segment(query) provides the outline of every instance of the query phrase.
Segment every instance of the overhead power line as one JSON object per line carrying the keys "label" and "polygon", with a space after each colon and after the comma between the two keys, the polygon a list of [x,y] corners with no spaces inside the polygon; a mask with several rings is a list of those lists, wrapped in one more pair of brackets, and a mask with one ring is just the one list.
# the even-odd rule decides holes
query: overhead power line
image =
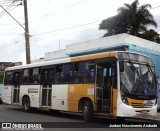
{"label": "overhead power line", "polygon": [[0,47],[0,49],[3,49],[17,44],[25,40],[26,39],[21,39],[23,40],[18,40],[13,43],[14,44],[9,44],[5,46]]}
{"label": "overhead power line", "polygon": [[67,30],[79,27],[88,25],[100,22],[102,21],[95,21],[93,22],[92,22],[84,24],[74,26],[60,29],[46,32],[41,33],[30,36],[32,37],[42,35],[48,34],[51,33],[60,31]]}
{"label": "overhead power line", "polygon": [[50,16],[53,14],[61,11],[69,8],[75,6],[84,2],[88,0],[83,0],[81,1],[80,1],[76,3],[70,5],[60,9],[56,11],[45,15],[36,19],[34,19],[28,22],[30,23],[43,18]]}
{"label": "overhead power line", "polygon": [[13,17],[11,18],[15,21],[25,30],[25,29],[22,25],[22,24],[17,21],[6,9],[2,6],[0,5],[1,8],[11,17]]}
{"label": "overhead power line", "polygon": [[[10,9],[11,7],[12,9],[12,5],[13,4],[9,5],[4,9],[7,10],[9,13]],[[6,11],[2,10],[4,11],[0,12],[0,17],[6,14]],[[1,4],[0,4],[1,6],[5,6]]]}
{"label": "overhead power line", "polygon": [[3,33],[5,34],[0,34],[1,35],[23,35],[21,34],[12,34],[6,33],[8,34]]}
{"label": "overhead power line", "polygon": [[[11,5],[9,9],[9,5],[8,8],[6,8],[6,11],[9,12],[13,10],[19,6],[18,5],[14,6],[14,8],[13,9]],[[5,16],[3,15],[7,14],[4,10],[0,13],[0,17]]]}
{"label": "overhead power line", "polygon": [[21,49],[23,50],[19,50],[15,52],[14,52],[1,56],[0,57],[1,58],[11,55],[17,53],[22,52],[20,51],[25,51],[25,49]]}
{"label": "overhead power line", "polygon": [[[8,0],[6,1],[6,0],[3,1],[0,1],[0,4],[1,6],[8,6],[5,8],[5,10],[2,11],[2,12],[0,12],[0,17],[8,13],[6,13],[6,11],[9,12],[19,6],[19,5],[22,5],[22,0],[14,0],[14,1],[13,0],[10,0],[10,1]],[[5,11],[5,10],[7,10]]]}

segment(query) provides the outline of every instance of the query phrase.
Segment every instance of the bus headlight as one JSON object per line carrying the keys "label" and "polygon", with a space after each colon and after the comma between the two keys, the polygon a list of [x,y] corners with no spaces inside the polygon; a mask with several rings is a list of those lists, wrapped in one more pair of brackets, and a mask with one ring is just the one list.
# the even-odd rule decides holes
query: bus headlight
{"label": "bus headlight", "polygon": [[128,105],[129,105],[128,102],[127,98],[125,94],[121,94],[121,96],[122,102]]}

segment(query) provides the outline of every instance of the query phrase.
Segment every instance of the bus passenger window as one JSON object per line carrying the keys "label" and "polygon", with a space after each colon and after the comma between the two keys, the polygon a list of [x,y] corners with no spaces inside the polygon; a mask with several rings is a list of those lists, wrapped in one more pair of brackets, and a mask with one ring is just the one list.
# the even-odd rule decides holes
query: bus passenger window
{"label": "bus passenger window", "polygon": [[63,74],[61,74],[62,72],[62,65],[57,65],[56,67],[56,71],[54,81],[56,83],[58,83],[62,81]]}
{"label": "bus passenger window", "polygon": [[64,64],[62,67],[61,77],[62,75],[63,77],[62,78],[62,82],[68,83],[72,81],[72,65],[70,64]]}
{"label": "bus passenger window", "polygon": [[29,74],[28,69],[25,69],[23,72],[23,76],[22,83],[24,84],[28,84],[28,78]]}
{"label": "bus passenger window", "polygon": [[29,69],[29,84],[33,84],[34,83],[33,78],[33,69]]}
{"label": "bus passenger window", "polygon": [[4,84],[9,85],[11,85],[13,81],[13,72],[6,72],[4,83]]}
{"label": "bus passenger window", "polygon": [[19,86],[20,84],[20,73],[19,72],[17,73],[16,71],[13,75],[13,83],[15,86]]}
{"label": "bus passenger window", "polygon": [[49,81],[52,82],[53,82],[54,78],[54,69],[52,69],[51,71],[50,69],[49,76]]}
{"label": "bus passenger window", "polygon": [[82,70],[82,76],[83,82],[89,82],[90,80],[89,81],[90,73],[90,63],[89,62],[85,62],[83,66],[84,68]]}
{"label": "bus passenger window", "polygon": [[95,66],[91,64],[90,67],[90,82],[94,82],[95,72],[93,71],[95,71],[94,67]]}
{"label": "bus passenger window", "polygon": [[74,81],[75,83],[80,82],[84,82],[85,83],[94,81],[94,65],[89,63],[90,62],[82,62],[78,63],[75,63],[74,66]]}
{"label": "bus passenger window", "polygon": [[32,75],[33,79],[33,83],[35,84],[39,84],[40,82],[40,75],[39,68],[34,68],[33,71],[33,77]]}
{"label": "bus passenger window", "polygon": [[80,78],[78,77],[80,77],[79,68],[79,63],[75,63],[74,66],[74,82],[76,83],[80,82]]}

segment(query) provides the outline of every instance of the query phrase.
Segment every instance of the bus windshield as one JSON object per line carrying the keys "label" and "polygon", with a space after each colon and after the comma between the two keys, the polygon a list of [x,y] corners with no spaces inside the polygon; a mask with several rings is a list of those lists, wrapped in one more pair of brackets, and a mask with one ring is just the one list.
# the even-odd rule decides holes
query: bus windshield
{"label": "bus windshield", "polygon": [[121,83],[121,87],[120,87],[122,92],[124,93],[138,95],[156,95],[157,91],[156,90],[155,76],[154,71],[154,67],[149,65],[150,64],[141,64],[128,61],[125,61],[124,64],[124,69],[120,74]]}

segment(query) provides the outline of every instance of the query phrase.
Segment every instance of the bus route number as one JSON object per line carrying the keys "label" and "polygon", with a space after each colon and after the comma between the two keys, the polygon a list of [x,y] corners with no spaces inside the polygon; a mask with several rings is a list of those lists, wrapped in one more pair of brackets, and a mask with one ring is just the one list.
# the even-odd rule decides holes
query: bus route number
{"label": "bus route number", "polygon": [[70,92],[74,92],[74,86],[70,86],[69,91]]}

